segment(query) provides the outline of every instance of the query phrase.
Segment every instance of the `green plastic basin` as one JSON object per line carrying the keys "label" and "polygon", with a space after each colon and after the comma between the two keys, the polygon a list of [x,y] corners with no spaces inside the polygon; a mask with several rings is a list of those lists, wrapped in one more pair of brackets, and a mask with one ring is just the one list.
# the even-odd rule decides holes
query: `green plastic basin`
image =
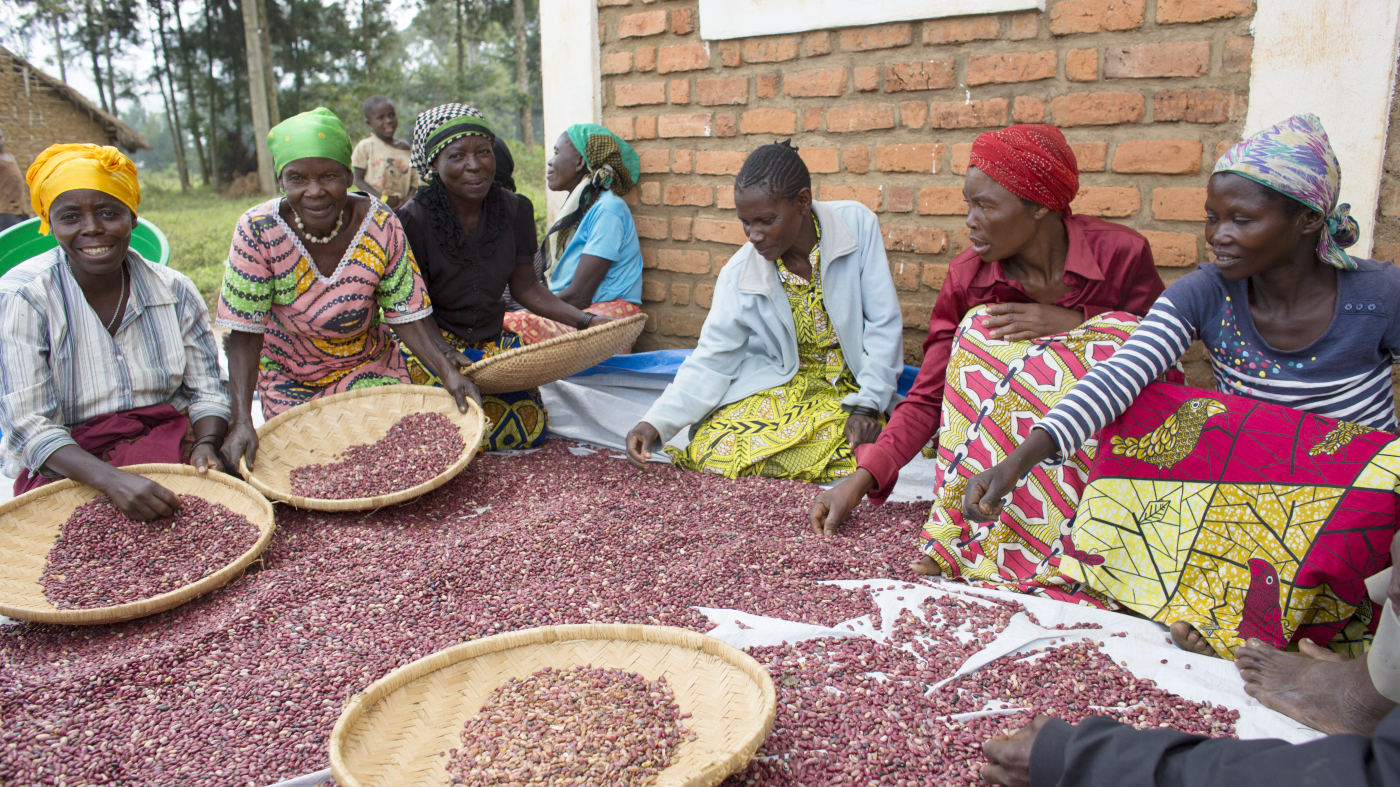
{"label": "green plastic basin", "polygon": [[[21,263],[55,247],[58,242],[50,235],[39,234],[40,219],[35,217],[0,232],[0,277]],[[168,266],[170,252],[169,242],[161,230],[149,221],[138,217],[137,225],[132,234],[130,247],[147,260]]]}

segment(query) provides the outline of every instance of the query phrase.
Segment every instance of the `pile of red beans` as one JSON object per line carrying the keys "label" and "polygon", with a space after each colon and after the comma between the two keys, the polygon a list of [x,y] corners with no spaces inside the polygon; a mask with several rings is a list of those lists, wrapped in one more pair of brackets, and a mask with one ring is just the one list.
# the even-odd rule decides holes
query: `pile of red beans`
{"label": "pile of red beans", "polygon": [[100,496],[77,508],[65,523],[47,557],[40,583],[49,602],[58,608],[95,608],[139,601],[192,584],[234,561],[256,543],[260,530],[246,518],[218,504],[188,494],[181,496],[182,505],[174,515],[150,522],[137,522],[126,517],[108,498]]}
{"label": "pile of red beans", "polygon": [[[904,578],[928,504],[862,505],[839,538],[815,538],[806,528],[813,486],[758,478],[732,481],[657,465],[643,475],[607,453],[576,457],[555,440],[527,457],[482,456],[448,484],[412,502],[375,511],[339,514],[279,509],[279,535],[247,575],[218,591],[167,613],[115,626],[72,628],[27,624],[0,627],[0,784],[264,785],[326,767],[328,735],[346,699],[396,667],[462,641],[530,626],[591,622],[670,624],[705,632],[713,625],[692,607],[724,608],[827,626],[876,611],[868,591],[817,584],[828,579]],[[949,646],[946,663],[867,639],[827,640],[750,651],[770,669],[781,693],[777,725],[759,760],[730,783],[774,784],[801,774],[832,774],[813,783],[853,784],[856,773],[872,774],[865,784],[943,784],[974,767],[978,735],[1029,721],[1030,712],[978,721],[937,719],[993,701],[1082,716],[1079,700],[1115,707],[1142,724],[1202,712],[1116,669],[1094,649],[1060,648],[1052,655],[1074,666],[1014,661],[1051,693],[1028,698],[978,680],[1008,681],[1013,662],[997,663],[928,698],[924,686],[947,676],[975,648],[937,625],[908,616],[909,644],[917,634]],[[949,614],[996,617],[987,628],[1002,626],[1011,609],[961,610]]]}
{"label": "pile of red beans", "polygon": [[511,681],[495,690],[477,714],[466,721],[461,749],[450,750],[447,768],[454,784],[476,787],[500,785],[548,785],[552,787],[589,787],[596,785],[639,787],[649,784],[668,766],[686,731],[681,724],[682,714],[664,677],[652,682],[639,674],[620,670],[582,666],[560,670],[545,668],[524,679]]}
{"label": "pile of red beans", "polygon": [[373,443],[351,446],[341,453],[337,462],[302,466],[292,470],[290,477],[292,492],[301,497],[332,500],[366,498],[396,493],[434,479],[459,459],[465,449],[460,430],[447,416],[436,412],[410,414],[397,421],[381,439]]}

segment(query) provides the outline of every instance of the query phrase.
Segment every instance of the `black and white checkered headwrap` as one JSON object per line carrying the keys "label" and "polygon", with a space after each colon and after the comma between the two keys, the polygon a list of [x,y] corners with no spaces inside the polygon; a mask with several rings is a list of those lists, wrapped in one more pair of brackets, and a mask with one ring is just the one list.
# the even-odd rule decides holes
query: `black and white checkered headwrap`
{"label": "black and white checkered headwrap", "polygon": [[415,121],[411,147],[411,164],[425,183],[432,178],[431,161],[427,160],[428,141],[434,130],[444,122],[450,119],[467,115],[480,118],[485,118],[477,109],[460,103],[449,103],[432,108],[420,114]]}

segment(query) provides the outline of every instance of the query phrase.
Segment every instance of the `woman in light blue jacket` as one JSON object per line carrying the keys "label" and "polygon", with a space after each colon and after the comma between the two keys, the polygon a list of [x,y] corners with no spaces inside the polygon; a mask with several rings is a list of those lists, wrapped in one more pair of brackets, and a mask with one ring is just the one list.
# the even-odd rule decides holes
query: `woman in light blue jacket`
{"label": "woman in light blue jacket", "polygon": [[724,267],[696,349],[640,423],[627,436],[628,461],[643,470],[654,446],[693,424],[687,449],[665,448],[675,464],[687,469],[734,477],[758,475],[823,483],[850,474],[856,467],[851,448],[877,439],[902,369],[902,316],[876,216],[858,202],[814,202],[807,168],[792,145],[779,143],[762,146],[749,156],[735,181],[735,206],[750,241]]}

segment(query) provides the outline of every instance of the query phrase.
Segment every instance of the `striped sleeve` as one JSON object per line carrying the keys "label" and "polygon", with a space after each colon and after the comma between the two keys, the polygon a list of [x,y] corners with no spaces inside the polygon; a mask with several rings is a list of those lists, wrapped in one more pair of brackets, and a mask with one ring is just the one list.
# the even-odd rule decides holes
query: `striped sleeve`
{"label": "striped sleeve", "polygon": [[1131,404],[1146,385],[1168,370],[1186,353],[1196,334],[1196,326],[1169,298],[1170,292],[1159,299],[1133,334],[1111,358],[1096,365],[1036,426],[1048,432],[1058,447],[1060,456],[1069,456],[1100,430],[1118,418]]}

